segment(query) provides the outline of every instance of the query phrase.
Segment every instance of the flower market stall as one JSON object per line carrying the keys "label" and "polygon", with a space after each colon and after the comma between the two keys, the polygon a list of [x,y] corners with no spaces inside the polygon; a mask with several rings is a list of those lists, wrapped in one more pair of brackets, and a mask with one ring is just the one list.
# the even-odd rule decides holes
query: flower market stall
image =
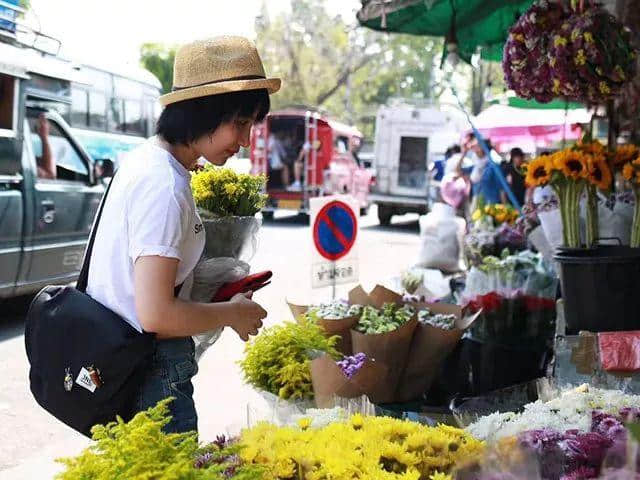
{"label": "flower market stall", "polygon": [[[566,147],[532,159],[525,170],[527,185],[544,193],[542,202],[522,208],[478,202],[468,225],[454,220],[452,235],[465,230],[464,243],[452,255],[447,295],[433,295],[426,269],[410,268],[396,289],[378,285],[370,291],[356,285],[345,299],[319,304],[289,305],[293,318],[267,328],[247,344],[240,365],[246,383],[270,401],[275,414],[261,422],[252,418],[237,436],[200,444],[195,433],[164,434],[169,399],[129,421],[93,427],[95,444],[76,457],[62,460],[67,469],[58,477],[64,480],[125,478],[130,479],[345,480],[517,480],[640,479],[640,297],[633,288],[640,277],[640,148],[629,140],[635,136],[616,129],[616,106],[637,71],[637,53],[627,29],[603,8],[590,1],[469,2],[436,0],[368,0],[359,14],[360,22],[375,29],[446,35],[467,61],[479,45],[488,45],[486,56],[496,58],[504,40],[503,66],[507,83],[520,97],[540,102],[575,101],[609,113],[609,142],[595,141],[588,130],[573,137],[561,131]],[[247,247],[254,239],[260,223],[253,217],[263,200],[259,190],[264,178],[236,177],[215,169],[194,176],[194,195],[200,208],[209,210],[207,251],[193,285],[210,297],[219,290],[211,265],[227,258],[221,269],[232,283],[249,274]],[[214,247],[222,234],[234,239],[234,251],[218,252]],[[584,110],[575,111],[576,123],[588,124]],[[460,249],[467,267],[459,272]],[[513,122],[499,128],[523,128]],[[216,338],[202,339],[205,347]]]}

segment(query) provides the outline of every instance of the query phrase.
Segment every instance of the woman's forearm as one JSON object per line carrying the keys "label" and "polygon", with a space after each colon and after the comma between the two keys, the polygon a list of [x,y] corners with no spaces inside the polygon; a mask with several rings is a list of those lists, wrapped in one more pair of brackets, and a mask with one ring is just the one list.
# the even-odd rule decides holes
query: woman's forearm
{"label": "woman's forearm", "polygon": [[240,314],[241,306],[230,302],[224,302],[207,304],[185,301],[175,298],[162,308],[147,312],[140,320],[144,329],[157,334],[161,337],[186,337],[233,325],[234,321]]}

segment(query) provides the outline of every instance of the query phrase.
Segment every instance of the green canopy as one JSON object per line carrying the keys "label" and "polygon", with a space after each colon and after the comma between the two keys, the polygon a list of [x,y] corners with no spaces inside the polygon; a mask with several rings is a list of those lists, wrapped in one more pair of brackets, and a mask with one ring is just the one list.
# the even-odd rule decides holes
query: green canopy
{"label": "green canopy", "polygon": [[433,36],[446,36],[450,34],[455,18],[455,33],[460,57],[468,62],[480,46],[482,57],[488,60],[501,61],[503,45],[507,37],[509,29],[516,21],[532,4],[534,0],[362,0],[362,7],[357,15],[360,24],[371,29],[389,32]]}
{"label": "green canopy", "polygon": [[[541,103],[534,100],[530,100],[513,96],[515,97],[508,97],[506,100],[507,105],[515,108],[532,109],[572,110],[587,108],[584,105],[576,102],[570,102],[560,99],[556,99],[546,103]],[[489,103],[503,103],[503,100],[496,100]]]}

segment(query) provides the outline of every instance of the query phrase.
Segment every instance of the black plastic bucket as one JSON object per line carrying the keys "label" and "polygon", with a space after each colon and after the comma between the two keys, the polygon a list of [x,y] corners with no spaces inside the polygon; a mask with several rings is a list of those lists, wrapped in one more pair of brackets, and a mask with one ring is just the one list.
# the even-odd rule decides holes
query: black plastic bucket
{"label": "black plastic bucket", "polygon": [[640,328],[640,248],[632,248],[625,246],[599,246],[592,249],[560,249],[554,258],[559,264],[562,295],[564,299],[564,312],[567,328],[567,334],[573,335],[584,329],[592,332],[636,330]]}
{"label": "black plastic bucket", "polygon": [[450,401],[453,396],[472,397],[486,394],[493,391],[534,380],[546,376],[551,354],[551,348],[542,348],[528,344],[523,344],[519,346],[503,345],[487,342],[478,341],[470,338],[463,338],[454,351],[445,361],[442,369],[427,395],[427,401],[431,404]]}

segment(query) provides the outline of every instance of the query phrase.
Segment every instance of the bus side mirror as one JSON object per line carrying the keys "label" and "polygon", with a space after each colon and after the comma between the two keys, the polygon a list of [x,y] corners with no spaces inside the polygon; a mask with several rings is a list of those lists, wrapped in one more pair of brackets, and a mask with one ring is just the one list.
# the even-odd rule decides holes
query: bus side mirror
{"label": "bus side mirror", "polygon": [[110,159],[98,159],[95,163],[95,175],[96,179],[108,178],[113,177],[115,169],[114,162]]}

